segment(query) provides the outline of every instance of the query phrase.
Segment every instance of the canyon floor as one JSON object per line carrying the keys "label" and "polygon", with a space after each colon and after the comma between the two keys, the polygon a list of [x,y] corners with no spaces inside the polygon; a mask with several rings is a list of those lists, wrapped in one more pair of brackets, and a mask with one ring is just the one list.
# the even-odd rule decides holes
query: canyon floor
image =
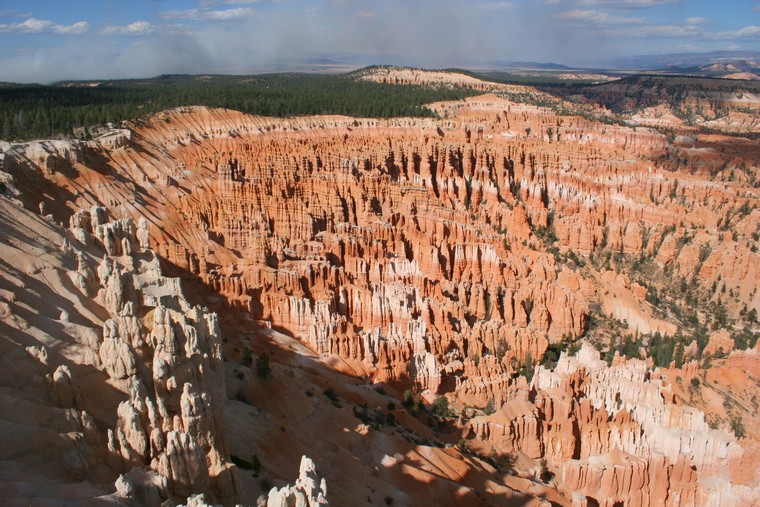
{"label": "canyon floor", "polygon": [[664,78],[622,80],[561,94],[449,73],[379,68],[359,77],[386,83],[468,87],[482,95],[429,105],[439,118],[370,119],[335,116],[271,118],[197,106],[173,109],[129,122],[91,141],[0,142],[0,406],[0,490],[8,505],[204,505],[453,505],[668,506],[760,505],[760,343],[760,253],[760,141],[757,136],[760,95],[754,90]]}

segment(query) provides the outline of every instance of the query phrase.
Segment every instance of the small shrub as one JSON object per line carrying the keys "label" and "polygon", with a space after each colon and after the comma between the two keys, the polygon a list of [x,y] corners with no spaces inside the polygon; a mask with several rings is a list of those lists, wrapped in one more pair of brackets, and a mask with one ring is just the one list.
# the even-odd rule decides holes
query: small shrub
{"label": "small shrub", "polygon": [[540,459],[540,467],[541,473],[540,475],[541,479],[544,483],[548,483],[550,481],[554,478],[554,474],[550,471],[549,471],[546,459]]}
{"label": "small shrub", "polygon": [[445,396],[439,395],[434,399],[432,406],[432,410],[433,414],[442,419],[450,417],[452,415],[448,400]]}
{"label": "small shrub", "polygon": [[504,357],[509,347],[504,338],[500,338],[499,342],[498,342],[496,354],[498,359],[501,361]]}
{"label": "small shrub", "polygon": [[676,368],[682,368],[684,361],[684,353],[685,351],[683,343],[679,341],[675,348],[674,353],[674,359]]}
{"label": "small shrub", "polygon": [[332,388],[333,387],[329,387],[325,389],[324,388],[323,394],[330,400],[335,404],[337,404],[339,400],[338,396]]}
{"label": "small shrub", "polygon": [[394,411],[396,408],[396,406],[394,402],[389,402],[386,407],[388,411]]}
{"label": "small shrub", "polygon": [[414,412],[418,412],[425,411],[425,407],[421,397],[419,396],[415,396],[414,399],[412,408]]}
{"label": "small shrub", "polygon": [[737,416],[737,417],[731,419],[731,427],[737,438],[746,438],[746,431],[741,418]]}
{"label": "small shrub", "polygon": [[251,349],[250,349],[246,347],[243,351],[242,354],[241,363],[242,365],[247,367],[251,367],[253,363],[253,357]]}
{"label": "small shrub", "polygon": [[525,361],[521,368],[519,372],[520,375],[526,377],[529,384],[532,379],[534,372],[532,357],[531,353],[529,351],[526,356]]}
{"label": "small shrub", "polygon": [[5,194],[7,190],[7,186],[4,182],[0,182],[0,194]]}
{"label": "small shrub", "polygon": [[255,370],[257,375],[260,379],[264,379],[268,378],[271,374],[271,368],[269,359],[269,355],[266,353],[264,353],[257,358]]}
{"label": "small shrub", "polygon": [[412,406],[414,399],[413,392],[409,389],[408,389],[404,391],[402,405],[407,408],[409,408]]}

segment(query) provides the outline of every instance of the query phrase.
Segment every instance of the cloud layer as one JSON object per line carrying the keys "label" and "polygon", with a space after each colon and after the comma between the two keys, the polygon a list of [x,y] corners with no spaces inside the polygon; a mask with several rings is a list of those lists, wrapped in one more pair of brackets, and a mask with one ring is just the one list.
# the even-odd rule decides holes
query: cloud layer
{"label": "cloud layer", "polygon": [[40,12],[23,12],[28,6],[20,0],[5,0],[12,4],[0,12],[0,64],[6,81],[48,81],[57,79],[142,77],[165,73],[244,73],[297,67],[307,61],[334,59],[354,64],[387,63],[433,67],[476,66],[498,61],[522,60],[549,61],[574,65],[593,65],[615,56],[732,48],[760,50],[760,0],[733,0],[731,9],[721,8],[718,2],[703,2],[700,8],[691,0],[414,0],[197,0],[181,9],[166,0],[135,0],[129,9],[118,13],[86,11],[71,5],[65,10],[52,0],[39,0]]}
{"label": "cloud layer", "polygon": [[11,33],[34,34],[50,33],[60,35],[81,35],[88,31],[90,24],[86,21],[80,21],[70,25],[57,24],[52,21],[31,17],[21,22],[5,24],[0,24],[0,33]]}

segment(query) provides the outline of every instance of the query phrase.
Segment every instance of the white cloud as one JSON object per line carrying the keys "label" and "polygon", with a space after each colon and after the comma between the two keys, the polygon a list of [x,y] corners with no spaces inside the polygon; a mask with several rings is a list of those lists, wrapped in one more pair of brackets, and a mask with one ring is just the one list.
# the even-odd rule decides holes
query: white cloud
{"label": "white cloud", "polygon": [[168,11],[160,13],[159,16],[166,19],[183,19],[201,21],[228,21],[235,20],[247,17],[255,13],[254,9],[246,7],[240,7],[238,8],[217,10],[199,9],[193,9],[178,11]]}
{"label": "white cloud", "polygon": [[116,35],[139,36],[148,34],[154,30],[153,25],[146,21],[136,21],[125,26],[115,26],[109,25],[104,28],[101,33],[104,35]]}
{"label": "white cloud", "polygon": [[0,17],[4,17],[25,18],[32,17],[32,13],[28,12],[24,12],[18,11],[11,9],[4,9],[0,11]]}
{"label": "white cloud", "polygon": [[710,22],[710,20],[702,17],[692,17],[686,20],[686,25],[697,25],[704,24]]}
{"label": "white cloud", "polygon": [[47,20],[41,20],[33,18],[30,18],[16,25],[17,30],[21,32],[28,33],[40,33],[46,31],[51,30],[54,25],[53,21]]}
{"label": "white cloud", "polygon": [[645,22],[643,17],[623,17],[611,15],[605,12],[593,10],[582,10],[576,9],[557,14],[557,18],[567,20],[579,21],[598,24],[637,24]]}
{"label": "white cloud", "polygon": [[596,5],[610,6],[628,9],[633,9],[655,7],[661,5],[677,2],[681,0],[580,0],[578,4],[587,6]]}
{"label": "white cloud", "polygon": [[248,8],[234,8],[236,9],[218,10],[207,11],[203,19],[217,21],[223,21],[236,19],[249,16],[255,12],[254,9]]}
{"label": "white cloud", "polygon": [[697,38],[702,36],[703,32],[699,27],[692,25],[679,26],[675,25],[648,25],[627,29],[624,35],[635,38]]}
{"label": "white cloud", "polygon": [[760,26],[750,25],[737,30],[717,33],[709,35],[712,38],[723,40],[745,39],[754,40],[760,40]]}
{"label": "white cloud", "polygon": [[80,35],[88,31],[89,25],[86,21],[82,21],[69,25],[57,24],[50,20],[42,20],[31,17],[22,22],[6,24],[0,24],[0,33],[50,33],[62,35]]}
{"label": "white cloud", "polygon": [[84,33],[89,29],[89,24],[85,21],[81,21],[70,25],[55,25],[51,28],[52,32],[57,34],[72,35],[79,35]]}
{"label": "white cloud", "polygon": [[364,18],[373,18],[377,16],[377,12],[372,10],[359,10],[356,14],[357,17]]}

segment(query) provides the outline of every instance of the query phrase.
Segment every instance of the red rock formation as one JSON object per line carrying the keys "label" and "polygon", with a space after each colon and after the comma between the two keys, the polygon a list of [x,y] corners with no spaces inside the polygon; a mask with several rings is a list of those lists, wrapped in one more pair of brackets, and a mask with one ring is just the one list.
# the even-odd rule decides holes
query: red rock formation
{"label": "red rock formation", "polygon": [[[513,383],[512,376],[529,359],[537,362],[552,343],[586,334],[591,307],[615,288],[612,314],[655,319],[648,290],[682,281],[698,287],[702,300],[721,301],[735,317],[742,307],[760,309],[758,260],[752,241],[760,220],[757,198],[745,179],[719,180],[706,170],[676,171],[674,157],[701,157],[655,130],[610,125],[488,95],[435,107],[447,120],[396,119],[382,120],[327,117],[275,120],[204,108],[176,109],[133,123],[131,140],[114,148],[74,142],[40,148],[16,144],[4,152],[4,163],[30,209],[43,206],[56,220],[71,220],[74,240],[99,244],[113,258],[145,248],[149,236],[166,271],[198,278],[224,298],[223,303],[296,338],[352,374],[414,386],[430,395],[455,391],[459,402],[480,408],[493,400],[497,414],[471,420],[465,434],[502,450],[546,459],[569,493],[627,503],[653,505],[674,498],[701,505],[719,498],[747,498],[737,484],[718,482],[721,473],[730,476],[745,454],[734,438],[707,426],[701,411],[673,403],[674,390],[643,363],[618,361],[609,368],[585,348],[579,359],[564,359],[553,373],[539,368],[531,388]],[[92,290],[112,315],[98,359],[115,382],[137,376],[146,351],[155,353],[150,379],[157,396],[155,422],[142,408],[125,406],[111,442],[114,451],[130,463],[145,463],[181,487],[192,480],[174,467],[211,452],[209,430],[198,425],[200,386],[186,363],[196,357],[217,358],[203,341],[217,335],[203,316],[171,306],[176,302],[158,286],[142,294],[156,307],[149,334],[134,332],[128,263],[120,267],[106,260],[100,266],[81,264],[70,278],[88,295]],[[757,154],[738,152],[739,141],[700,134],[693,142],[703,147],[723,143],[719,161],[737,166],[734,159],[757,165]],[[78,206],[103,204],[113,217],[132,217],[108,224],[101,214],[74,213]],[[657,275],[620,269],[649,260]],[[39,188],[61,188],[66,197],[50,201]],[[63,371],[56,382],[64,399],[71,400]],[[205,332],[171,334],[187,326],[205,328]],[[155,463],[146,458],[149,449],[165,456]],[[674,332],[669,324],[648,326]],[[758,484],[744,481],[750,493]]]}

